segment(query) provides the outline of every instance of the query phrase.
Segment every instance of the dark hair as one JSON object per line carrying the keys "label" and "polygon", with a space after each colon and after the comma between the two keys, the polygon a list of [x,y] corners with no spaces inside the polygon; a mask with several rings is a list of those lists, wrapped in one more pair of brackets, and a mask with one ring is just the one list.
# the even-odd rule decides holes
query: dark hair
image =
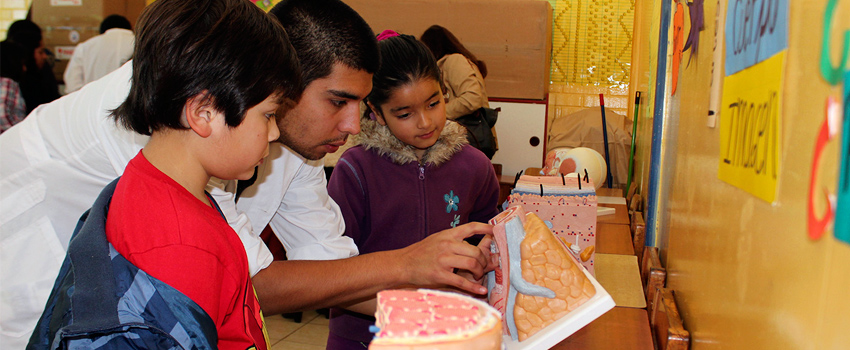
{"label": "dark hair", "polygon": [[7,32],[7,40],[19,44],[25,51],[25,61],[28,71],[37,72],[39,69],[36,63],[34,54],[35,50],[41,46],[42,42],[42,32],[40,27],[33,21],[26,19],[16,21],[11,24]]}
{"label": "dark hair", "polygon": [[[378,108],[389,99],[394,89],[423,78],[430,78],[442,85],[441,74],[434,57],[425,45],[412,36],[403,34],[398,36],[391,37],[378,42],[381,58],[381,66],[372,78],[373,87],[366,100]],[[380,110],[374,112],[381,113]]]}
{"label": "dark hair", "polygon": [[6,40],[7,41],[0,42],[0,76],[8,78],[20,83],[20,81],[24,74],[23,68],[26,61],[26,52],[22,45],[18,44],[18,43]]}
{"label": "dark hair", "polygon": [[115,14],[108,16],[101,22],[100,27],[100,34],[102,34],[108,30],[114,28],[120,28],[130,30],[132,30],[131,24],[128,19],[120,15]]}
{"label": "dark hair", "polygon": [[430,27],[421,35],[420,40],[431,50],[435,57],[439,60],[445,55],[458,53],[464,56],[475,64],[483,77],[487,77],[487,70],[486,65],[483,61],[479,60],[467,49],[459,41],[450,31],[443,27],[438,25],[434,25]]}
{"label": "dark hair", "polygon": [[213,107],[224,113],[226,124],[232,127],[240,124],[246,111],[274,94],[280,93],[284,99],[297,99],[301,93],[298,61],[281,25],[252,3],[242,0],[213,0],[207,1],[157,0],[146,8],[138,21],[136,42],[134,51],[132,84],[128,98],[111,114],[127,127],[141,134],[148,135],[162,128],[185,129],[181,122],[181,114],[187,100],[206,91]]}
{"label": "dark hair", "polygon": [[374,34],[369,26],[357,12],[340,0],[283,0],[268,12],[277,17],[288,33],[301,65],[302,73],[302,89],[313,81],[330,75],[334,64],[338,62],[346,65],[351,68],[365,71],[371,74],[376,72],[380,64],[376,40]]}

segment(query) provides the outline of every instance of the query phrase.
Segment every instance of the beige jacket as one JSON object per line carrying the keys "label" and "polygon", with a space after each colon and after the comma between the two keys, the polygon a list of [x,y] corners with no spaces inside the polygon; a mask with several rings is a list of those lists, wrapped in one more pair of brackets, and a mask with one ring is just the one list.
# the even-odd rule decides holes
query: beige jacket
{"label": "beige jacket", "polygon": [[485,86],[484,79],[476,66],[464,56],[460,54],[449,54],[440,59],[437,63],[443,74],[443,82],[447,89],[448,99],[446,110],[448,119],[454,120],[458,117],[469,114],[482,107],[489,107],[488,98]]}

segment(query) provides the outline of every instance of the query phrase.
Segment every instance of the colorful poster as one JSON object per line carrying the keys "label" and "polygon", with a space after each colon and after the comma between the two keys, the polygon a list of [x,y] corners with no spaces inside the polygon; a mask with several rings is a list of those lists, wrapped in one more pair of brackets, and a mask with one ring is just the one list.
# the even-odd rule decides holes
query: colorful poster
{"label": "colorful poster", "polygon": [[720,121],[720,157],[718,177],[722,180],[746,191],[768,202],[775,201],[777,181],[780,169],[781,119],[781,99],[783,95],[783,70],[786,51],[781,51],[775,55],[753,66],[724,79]]}
{"label": "colorful poster", "polygon": [[727,77],[765,60],[786,49],[788,44],[788,15],[789,9],[788,0],[729,0],[726,8],[727,12],[725,27],[726,61],[725,70]]}
{"label": "colorful poster", "polygon": [[850,244],[850,70],[847,70],[844,74],[843,103],[843,118],[842,143],[839,162],[839,182],[837,194],[837,202],[835,214],[835,220],[834,231],[836,238]]}

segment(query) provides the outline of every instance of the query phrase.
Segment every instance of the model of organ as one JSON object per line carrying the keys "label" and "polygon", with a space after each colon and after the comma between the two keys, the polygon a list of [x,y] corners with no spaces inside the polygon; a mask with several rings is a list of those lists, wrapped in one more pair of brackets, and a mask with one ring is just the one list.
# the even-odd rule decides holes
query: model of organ
{"label": "model of organ", "polygon": [[462,294],[423,289],[418,290],[386,290],[378,293],[377,298],[376,324],[373,330],[376,334],[368,348],[372,350],[464,350],[468,349],[485,350],[502,350],[501,315],[494,309],[482,301]]}
{"label": "model of organ", "polygon": [[508,205],[513,206],[519,206],[526,212],[535,213],[558,238],[570,244],[570,248],[581,260],[581,264],[591,275],[595,275],[595,260],[597,221],[597,197],[593,182],[587,177],[574,174],[576,176],[532,176],[524,175],[520,177],[508,198]]}
{"label": "model of organ", "polygon": [[489,303],[502,313],[503,332],[521,342],[586,302],[596,293],[596,289],[577,260],[537,215],[530,213],[526,214],[521,207],[511,207],[498,215],[489,222],[494,225],[494,242],[491,246],[491,251],[499,255],[499,266],[488,275]]}

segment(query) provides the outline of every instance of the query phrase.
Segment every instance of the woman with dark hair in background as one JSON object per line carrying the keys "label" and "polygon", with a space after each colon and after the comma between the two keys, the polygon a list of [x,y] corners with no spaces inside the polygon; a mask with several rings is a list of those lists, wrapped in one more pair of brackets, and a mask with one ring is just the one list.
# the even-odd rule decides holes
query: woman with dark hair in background
{"label": "woman with dark hair in background", "polygon": [[60,97],[57,81],[52,70],[52,63],[49,63],[48,55],[44,46],[41,28],[35,23],[26,19],[13,22],[7,31],[7,40],[17,43],[23,47],[26,53],[26,70],[19,84],[25,101],[27,114],[39,105],[50,102]]}
{"label": "woman with dark hair in background", "polygon": [[[455,120],[461,117],[472,114],[482,108],[490,108],[484,80],[487,74],[487,69],[485,63],[477,58],[467,49],[461,43],[450,31],[440,25],[433,25],[422,34],[420,39],[432,52],[442,73],[443,87],[447,102],[446,107],[446,114],[448,119]],[[491,127],[493,150],[482,149],[492,160],[493,152],[498,149],[498,142],[495,127]]]}
{"label": "woman with dark hair in background", "polygon": [[452,120],[471,113],[482,107],[489,107],[488,98],[484,81],[487,74],[486,66],[483,61],[478,60],[469,50],[465,48],[453,34],[445,28],[434,24],[423,33],[420,39],[431,51],[436,59],[438,65],[442,72],[443,80],[448,98],[446,109],[447,117]]}
{"label": "woman with dark hair in background", "polygon": [[23,120],[26,116],[26,106],[20,89],[19,82],[22,78],[25,71],[25,53],[23,47],[16,43],[8,41],[0,42],[0,72],[0,102],[2,102],[2,107],[0,107],[0,133],[4,132],[15,124]]}

